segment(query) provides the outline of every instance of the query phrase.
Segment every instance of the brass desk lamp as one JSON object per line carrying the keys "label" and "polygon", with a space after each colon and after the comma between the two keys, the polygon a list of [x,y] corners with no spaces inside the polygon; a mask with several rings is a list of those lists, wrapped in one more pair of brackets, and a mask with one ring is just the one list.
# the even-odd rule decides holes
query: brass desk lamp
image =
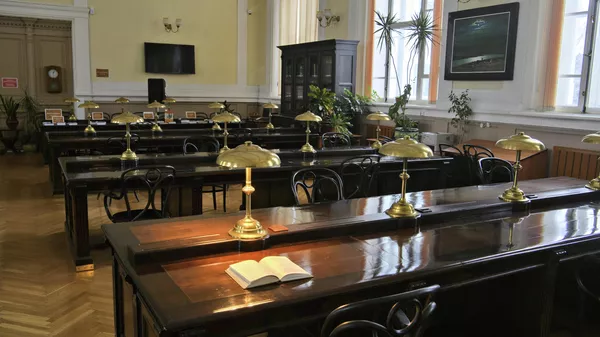
{"label": "brass desk lamp", "polygon": [[280,166],[281,161],[278,155],[271,151],[265,150],[249,141],[221,154],[217,157],[217,164],[221,166],[232,168],[245,168],[246,178],[246,183],[242,190],[246,197],[246,214],[244,218],[239,220],[229,232],[232,237],[240,239],[258,239],[267,236],[267,232],[264,230],[259,221],[252,218],[251,211],[251,195],[255,190],[251,183],[251,168],[256,167],[273,167]]}
{"label": "brass desk lamp", "polygon": [[148,108],[150,108],[154,109],[154,120],[152,128],[152,132],[160,132],[164,131],[162,129],[157,122],[158,114],[158,110],[167,107],[163,104],[162,104],[155,100],[155,101],[147,105]]}
{"label": "brass desk lamp", "polygon": [[387,121],[391,120],[390,116],[380,111],[378,111],[367,115],[366,119],[369,120],[377,121],[376,136],[376,141],[370,145],[372,148],[377,149],[381,148],[382,144],[379,140],[380,132],[381,131],[380,126],[381,121]]}
{"label": "brass desk lamp", "polygon": [[317,151],[314,148],[309,142],[309,137],[311,132],[310,129],[310,122],[321,122],[322,118],[307,110],[306,112],[296,116],[295,120],[303,122],[306,122],[306,143],[301,148],[301,152],[308,153],[313,153]]}
{"label": "brass desk lamp", "polygon": [[[128,98],[124,97],[120,97],[115,100],[116,103],[124,105],[125,104],[127,104],[131,101]],[[124,113],[125,111],[125,109],[122,105],[121,109],[121,113]]]}
{"label": "brass desk lamp", "polygon": [[77,117],[76,117],[74,112],[73,103],[79,103],[80,101],[79,99],[75,97],[71,97],[64,100],[65,103],[69,103],[71,107],[71,111],[69,116],[68,119],[70,121],[77,121]]}
{"label": "brass desk lamp", "polygon": [[125,136],[127,149],[122,153],[121,158],[122,161],[131,160],[137,160],[137,156],[135,152],[131,150],[130,141],[131,143],[130,123],[140,123],[144,121],[142,117],[134,114],[128,111],[126,111],[112,118],[111,123],[125,123],[126,127],[126,132]]}
{"label": "brass desk lamp", "polygon": [[272,109],[277,109],[278,107],[276,104],[272,103],[267,103],[262,105],[264,109],[269,109],[269,116],[268,123],[266,126],[267,131],[275,129],[274,125],[272,123]]}
{"label": "brass desk lamp", "polygon": [[513,166],[514,170],[514,178],[513,185],[510,189],[505,190],[503,194],[499,196],[500,199],[507,202],[524,202],[528,201],[523,191],[518,188],[518,171],[522,169],[520,162],[521,156],[521,151],[541,151],[545,149],[545,145],[540,141],[529,137],[522,132],[508,138],[499,140],[495,143],[497,147],[508,150],[516,151],[516,160]]}
{"label": "brass desk lamp", "polygon": [[221,148],[220,152],[224,152],[231,149],[227,146],[228,133],[227,126],[228,123],[240,123],[241,121],[239,117],[235,115],[225,111],[214,116],[212,119],[213,122],[217,123],[219,122],[224,123],[224,130],[223,134],[224,138],[224,144],[223,148]]}
{"label": "brass desk lamp", "polygon": [[[583,143],[596,144],[600,144],[600,134],[596,133],[592,133],[594,134],[589,134],[585,136],[582,140]],[[589,189],[596,190],[600,190],[600,175],[596,178],[591,180],[586,186]],[[600,157],[598,160],[600,161]]]}
{"label": "brass desk lamp", "polygon": [[84,108],[86,111],[86,113],[88,121],[88,125],[84,130],[85,135],[89,134],[94,134],[97,132],[96,131],[91,124],[91,111],[89,110],[99,108],[99,105],[91,101],[85,101],[85,102],[79,105],[78,107],[80,108]]}
{"label": "brass desk lamp", "polygon": [[433,156],[432,150],[427,146],[409,138],[409,136],[405,136],[403,139],[399,139],[395,141],[383,144],[379,150],[379,153],[386,156],[390,156],[403,159],[403,170],[399,177],[402,179],[402,190],[401,199],[392,205],[386,212],[389,216],[396,218],[415,218],[419,216],[419,213],[415,211],[414,206],[406,201],[406,185],[407,181],[410,177],[407,172],[407,164],[408,158],[428,158]]}
{"label": "brass desk lamp", "polygon": [[[218,110],[216,111],[217,115],[221,110],[225,108],[225,107],[222,103],[216,102],[215,102],[208,105],[208,108]],[[214,123],[213,127],[212,128],[213,131],[220,131],[221,129],[220,125],[218,123]]]}
{"label": "brass desk lamp", "polygon": [[170,109],[170,105],[176,103],[176,100],[175,99],[170,97],[166,97],[163,101],[163,102],[166,106],[169,110]]}

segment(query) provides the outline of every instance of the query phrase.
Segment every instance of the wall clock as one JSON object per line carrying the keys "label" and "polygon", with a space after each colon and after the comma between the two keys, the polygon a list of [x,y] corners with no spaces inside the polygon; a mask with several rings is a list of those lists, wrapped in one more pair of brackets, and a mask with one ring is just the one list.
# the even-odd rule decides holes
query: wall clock
{"label": "wall clock", "polygon": [[62,93],[62,71],[61,67],[57,66],[45,66],[46,86],[46,91],[49,93]]}

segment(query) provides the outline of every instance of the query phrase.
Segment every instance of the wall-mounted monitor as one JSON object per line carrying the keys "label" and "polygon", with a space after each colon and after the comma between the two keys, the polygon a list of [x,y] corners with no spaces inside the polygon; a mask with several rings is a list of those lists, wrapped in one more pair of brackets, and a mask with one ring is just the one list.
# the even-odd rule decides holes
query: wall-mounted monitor
{"label": "wall-mounted monitor", "polygon": [[192,45],[179,45],[171,44],[149,43],[144,43],[145,57],[145,69],[146,73],[168,74],[195,74],[195,47]]}

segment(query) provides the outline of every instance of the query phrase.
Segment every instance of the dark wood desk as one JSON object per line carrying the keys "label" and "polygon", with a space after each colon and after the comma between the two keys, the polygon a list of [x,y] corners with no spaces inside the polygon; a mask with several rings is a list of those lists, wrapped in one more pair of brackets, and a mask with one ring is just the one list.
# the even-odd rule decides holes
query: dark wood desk
{"label": "dark wood desk", "polygon": [[[113,156],[95,156],[61,157],[59,160],[63,182],[65,206],[65,227],[77,266],[89,266],[93,264],[90,254],[87,195],[114,188],[119,187],[121,172],[119,155]],[[139,165],[170,165],[176,168],[176,184],[169,201],[169,208],[171,216],[179,216],[201,214],[198,198],[202,198],[200,190],[204,184],[237,184],[245,182],[244,169],[224,169],[215,164],[217,153],[197,153],[186,155],[177,154],[139,155]],[[360,155],[376,153],[371,147],[326,148],[307,158],[298,150],[276,150],[282,161],[281,167],[253,169],[253,186],[257,189],[253,195],[252,204],[254,209],[278,206],[292,206],[294,202],[290,181],[293,172],[306,167],[327,167],[337,170],[344,160]],[[409,161],[409,172],[412,176],[406,188],[410,191],[433,189],[445,186],[445,168],[451,162],[451,158],[434,157],[427,159]],[[379,172],[372,191],[373,195],[395,194],[401,190],[401,181],[398,176],[402,168],[402,161],[391,158],[382,158]]]}
{"label": "dark wood desk", "polygon": [[[545,178],[548,177],[549,159],[548,150],[546,149],[542,151],[522,151],[521,156],[521,163],[523,167],[521,171],[519,171],[519,180],[525,180]],[[495,157],[502,159],[514,164],[516,157],[516,152],[500,148],[495,146],[495,141],[476,139],[466,141],[462,144],[456,145],[456,147],[462,151],[464,145],[473,145],[482,146],[491,150]],[[457,155],[457,151],[451,148],[447,148],[444,152],[448,155]]]}
{"label": "dark wood desk", "polygon": [[[200,129],[211,128],[214,124],[209,120],[206,121],[202,120],[193,120],[189,123],[184,122],[180,119],[176,119],[174,123],[165,124],[167,123],[160,124],[163,130],[184,129]],[[42,125],[42,132],[69,131],[77,131],[82,132],[88,125],[88,120],[78,120],[74,122],[66,120],[65,125]],[[96,131],[109,131],[113,130],[115,131],[122,130],[124,126],[105,121],[92,121],[93,125]],[[148,121],[147,122],[132,124],[131,127],[132,131],[136,130],[150,130],[152,127],[152,123]],[[246,123],[247,122],[243,121],[240,123],[235,124],[235,127],[245,127]],[[104,122],[107,124],[101,125],[97,125],[97,122]],[[76,123],[76,125],[71,125],[68,123]]]}
{"label": "dark wood desk", "polygon": [[[123,150],[118,142],[108,144],[108,139],[112,137],[122,137],[125,132],[111,131],[99,131],[93,136],[85,136],[80,132],[60,132],[46,133],[47,151],[49,170],[49,179],[54,194],[63,192],[60,177],[60,169],[58,165],[58,157],[73,155],[78,150],[93,150],[107,155],[121,153]],[[192,139],[196,136],[213,136],[212,129],[202,130],[171,130],[155,135],[150,130],[144,130],[136,132],[140,137],[140,141],[135,145],[141,150],[149,148],[163,152],[182,153],[184,139]],[[253,130],[252,139],[253,143],[269,149],[298,149],[306,142],[306,135],[296,129],[279,129],[268,133],[263,129]],[[233,147],[242,143],[244,139],[229,135],[228,140],[228,146]],[[213,133],[217,140],[223,145],[224,138],[221,132]],[[315,134],[310,137],[311,142],[315,147],[319,141],[319,136]]]}
{"label": "dark wood desk", "polygon": [[[600,251],[600,235],[598,231],[598,208],[588,206],[589,201],[600,200],[600,193],[582,188],[585,181],[568,178],[551,178],[524,182],[522,188],[539,196],[526,205],[500,202],[497,197],[508,185],[504,184],[412,193],[408,197],[420,207],[429,207],[433,212],[424,214],[419,220],[393,219],[382,213],[396,198],[392,196],[357,199],[303,207],[264,209],[254,213],[265,227],[281,223],[290,228],[288,232],[271,233],[261,250],[248,252],[240,251],[239,242],[229,237],[227,231],[241,214],[207,218],[195,217],[102,226],[113,252],[115,315],[115,327],[117,336],[243,336],[321,319],[335,307],[352,301],[401,292],[412,287],[439,284],[444,294],[467,287],[497,280],[507,282],[507,276],[530,272],[535,279],[529,280],[531,288],[508,291],[527,295],[510,298],[512,311],[499,316],[482,318],[494,321],[500,330],[510,328],[514,336],[548,336],[557,272],[560,263]],[[284,255],[312,273],[314,279],[267,286],[245,291],[223,272],[230,264],[249,259],[257,260],[271,255]],[[447,312],[454,312],[457,320],[467,320],[461,315],[468,310],[468,304],[438,302],[438,306]],[[506,320],[514,312],[528,314],[517,322]],[[506,331],[491,331],[489,336],[506,335]],[[477,322],[469,321],[468,328],[476,326]]]}

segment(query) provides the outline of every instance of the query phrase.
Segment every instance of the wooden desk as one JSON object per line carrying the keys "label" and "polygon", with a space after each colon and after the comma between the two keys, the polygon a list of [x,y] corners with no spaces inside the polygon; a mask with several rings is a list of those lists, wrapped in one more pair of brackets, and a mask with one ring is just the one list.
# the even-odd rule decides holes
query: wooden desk
{"label": "wooden desk", "polygon": [[[73,253],[76,266],[88,266],[93,264],[90,254],[88,219],[88,194],[119,187],[121,172],[119,155],[114,156],[76,157],[61,157],[59,160],[63,182],[65,206],[65,227]],[[198,198],[202,198],[200,190],[204,184],[239,184],[245,181],[244,169],[224,169],[215,164],[217,153],[196,153],[187,155],[175,154],[139,155],[139,165],[170,165],[176,168],[176,184],[171,194],[169,209],[171,216],[179,216],[200,214]],[[318,150],[314,157],[304,158],[304,154],[297,150],[277,150],[282,162],[281,167],[269,168],[258,168],[253,170],[253,185],[256,190],[252,198],[253,209],[278,206],[292,206],[294,201],[290,183],[293,172],[305,167],[326,167],[338,170],[341,163],[346,159],[360,155],[376,153],[371,147],[350,147]],[[451,163],[451,158],[434,157],[426,159],[409,161],[409,172],[411,176],[407,186],[408,191],[415,191],[445,187],[445,168]],[[378,175],[374,182],[373,195],[395,194],[401,190],[401,180],[397,177],[402,169],[402,161],[392,158],[382,158]]]}
{"label": "wooden desk", "polygon": [[[521,156],[521,163],[523,167],[519,174],[519,180],[525,180],[545,178],[548,177],[548,169],[549,161],[548,150],[546,149],[542,151],[522,151]],[[514,164],[516,157],[516,152],[514,151],[506,150],[495,146],[495,141],[477,139],[473,139],[461,144],[455,146],[462,151],[464,144],[476,145],[485,147],[492,151],[495,157],[508,161],[513,164]],[[448,148],[444,151],[449,155],[458,154],[453,148]]]}
{"label": "wooden desk", "polygon": [[[557,270],[561,262],[600,251],[600,235],[597,228],[598,210],[585,204],[600,199],[600,193],[580,187],[585,181],[568,178],[551,178],[524,182],[523,189],[539,194],[529,205],[502,203],[496,198],[508,184],[411,193],[408,197],[420,207],[429,206],[433,212],[424,214],[419,220],[393,219],[382,213],[396,199],[390,196],[359,199],[303,207],[264,209],[255,214],[265,227],[284,223],[290,232],[270,233],[270,237],[264,241],[265,249],[249,252],[239,251],[240,245],[225,233],[242,214],[208,218],[196,217],[102,226],[113,251],[115,320],[116,335],[120,336],[134,327],[142,327],[136,336],[243,336],[320,319],[337,306],[356,300],[402,292],[412,286],[440,284],[443,292],[501,279],[506,282],[507,275],[534,272],[533,289],[522,289],[528,296],[515,296],[512,310],[524,310],[527,314],[512,335],[547,336],[552,309]],[[249,259],[257,260],[271,255],[285,255],[313,274],[314,279],[273,285],[251,290],[242,289],[223,272],[230,264]],[[459,313],[470,308],[442,302],[437,305]],[[500,329],[514,328],[504,319],[508,313],[504,312],[501,323],[495,320]],[[469,322],[468,327],[473,327],[478,322]]]}

